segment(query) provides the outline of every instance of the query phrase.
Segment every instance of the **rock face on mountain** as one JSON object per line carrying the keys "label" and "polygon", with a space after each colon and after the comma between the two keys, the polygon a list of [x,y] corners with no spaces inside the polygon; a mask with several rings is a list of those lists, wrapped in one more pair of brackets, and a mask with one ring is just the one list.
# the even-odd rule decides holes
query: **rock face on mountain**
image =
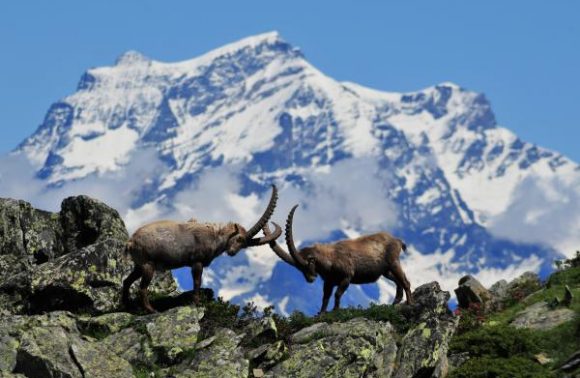
{"label": "rock face on mountain", "polygon": [[[371,320],[360,317],[333,323],[319,322],[289,334],[281,334],[278,328],[280,319],[269,315],[213,325],[211,317],[221,317],[223,311],[216,311],[212,300],[199,307],[176,301],[181,306],[166,305],[164,312],[148,315],[134,314],[119,308],[120,282],[130,268],[121,253],[128,234],[116,211],[88,196],[66,198],[60,212],[53,214],[37,210],[25,202],[6,199],[0,200],[0,255],[3,267],[13,269],[5,271],[0,281],[0,376],[49,377],[129,377],[152,373],[157,377],[271,377],[286,376],[317,377],[321,376],[372,377],[445,376],[447,347],[456,325],[456,320],[447,307],[449,293],[442,291],[436,282],[418,287],[414,293],[415,305],[398,305],[397,310],[409,326],[398,328],[386,320]],[[175,298],[173,280],[167,275],[157,279],[157,295]]]}
{"label": "rock face on mountain", "polygon": [[[118,307],[121,282],[131,269],[130,262],[121,256],[128,236],[124,224],[117,211],[94,199],[84,196],[65,198],[59,213],[51,213],[35,209],[29,203],[8,199],[0,199],[0,265],[2,272],[0,279],[0,314],[30,314],[58,310],[94,313],[108,312]],[[157,281],[157,291],[168,294],[175,291],[176,286],[169,272]]]}

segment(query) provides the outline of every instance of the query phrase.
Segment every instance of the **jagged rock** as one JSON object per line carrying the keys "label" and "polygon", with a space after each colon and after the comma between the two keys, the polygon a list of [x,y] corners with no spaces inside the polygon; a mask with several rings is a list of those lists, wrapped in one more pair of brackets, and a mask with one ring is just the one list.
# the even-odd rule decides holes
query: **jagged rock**
{"label": "jagged rock", "polygon": [[122,278],[127,270],[127,266],[119,262],[119,257],[124,246],[124,240],[107,239],[86,247],[74,253],[65,255],[51,262],[41,265],[32,275],[31,289],[32,294],[29,298],[29,312],[36,313],[58,309],[76,312],[101,313],[114,310],[119,306]]}
{"label": "jagged rock", "polygon": [[462,352],[460,353],[450,354],[447,356],[448,360],[449,370],[450,372],[455,369],[459,367],[464,363],[470,358],[468,352]]}
{"label": "jagged rock", "polygon": [[574,296],[569,286],[565,284],[565,288],[564,299],[562,300],[562,304],[567,307],[570,307],[573,301],[574,297]]}
{"label": "jagged rock", "polygon": [[8,335],[4,335],[0,337],[0,371],[12,371],[16,365],[17,349],[20,345],[19,341],[15,338]]}
{"label": "jagged rock", "polygon": [[443,377],[447,375],[448,367],[447,354],[448,346],[457,326],[458,319],[452,315],[447,306],[447,302],[450,296],[448,292],[441,290],[437,282],[433,282],[418,287],[413,294],[416,303],[413,307],[413,318],[419,323],[410,329],[403,338],[397,358],[397,370],[393,376],[398,378],[419,376],[434,377]]}
{"label": "jagged rock", "polygon": [[523,299],[536,291],[541,289],[542,285],[538,275],[533,272],[526,272],[508,283],[504,280],[499,281],[490,287],[489,291],[491,295],[491,299],[487,306],[486,310],[495,312],[497,311],[501,311],[510,305]]}
{"label": "jagged rock", "polygon": [[476,279],[470,275],[466,275],[459,280],[458,286],[455,290],[459,307],[464,308],[470,308],[474,304],[484,307],[491,298],[489,291]]}
{"label": "jagged rock", "polygon": [[204,310],[200,307],[189,306],[175,308],[163,313],[145,316],[137,320],[134,327],[142,329],[147,336],[150,347],[155,353],[158,361],[164,363],[174,363],[179,361],[183,354],[195,349],[200,329],[199,321],[203,318]]}
{"label": "jagged rock", "polygon": [[27,271],[33,266],[64,254],[64,250],[59,237],[61,232],[58,215],[35,209],[27,202],[17,200],[0,198],[0,252],[0,268],[4,278],[8,275]]}
{"label": "jagged rock", "polygon": [[117,211],[109,207],[103,203],[87,196],[78,196],[64,199],[61,205],[61,210],[59,216],[63,231],[63,242],[65,253],[69,254],[77,252],[90,245],[98,243],[104,240],[111,239],[118,240],[124,242],[129,238],[123,221]]}
{"label": "jagged rock", "polygon": [[132,369],[128,362],[118,357],[103,345],[95,342],[88,341],[82,337],[76,326],[76,320],[73,314],[62,312],[54,312],[45,315],[33,316],[16,316],[4,317],[0,319],[0,348],[8,358],[3,359],[0,370],[5,373],[19,373],[29,377],[132,377]]}
{"label": "jagged rock", "polygon": [[[17,313],[22,311],[22,295],[19,289],[26,289],[28,282],[28,276],[35,266],[65,253],[60,239],[61,231],[58,215],[34,209],[28,202],[0,198],[0,313]],[[7,278],[18,274],[22,275],[20,281],[7,285]]]}
{"label": "jagged rock", "polygon": [[277,338],[278,332],[276,324],[272,317],[268,316],[263,318],[250,321],[248,325],[245,326],[243,330],[246,336],[245,338],[247,343],[251,343],[255,339],[259,337],[265,337],[275,339]]}
{"label": "jagged rock", "polygon": [[577,369],[580,369],[580,350],[579,350],[574,353],[560,366],[559,370],[566,372],[571,372]]}
{"label": "jagged rock", "polygon": [[244,356],[243,350],[239,346],[244,335],[238,335],[230,329],[221,328],[217,330],[210,343],[204,344],[203,348],[197,349],[194,357],[186,363],[178,366],[178,372],[173,374],[177,378],[210,377],[237,378],[237,377],[249,377],[249,361]]}
{"label": "jagged rock", "polygon": [[0,371],[0,378],[25,378],[27,377],[21,374],[1,371]]}
{"label": "jagged rock", "polygon": [[67,334],[62,327],[35,327],[23,335],[18,352],[15,371],[30,377],[68,376],[73,377],[131,377],[132,369],[128,362],[118,357],[99,344],[85,341],[76,335]]}
{"label": "jagged rock", "polygon": [[[128,235],[123,222],[117,211],[87,196],[69,197],[63,201],[60,213],[50,213],[34,209],[27,202],[1,199],[0,204],[0,267],[5,268],[0,279],[0,313],[8,314],[37,313],[56,310],[96,313],[110,312],[118,307],[122,280],[131,270],[131,263],[121,257]],[[176,284],[168,272],[157,276],[151,292],[168,294],[176,292]]]}
{"label": "jagged rock", "polygon": [[93,317],[80,317],[77,322],[82,332],[92,334],[105,334],[107,335],[115,333],[128,326],[133,321],[134,317],[131,313],[120,312],[118,313],[111,313]]}
{"label": "jagged rock", "polygon": [[246,358],[252,361],[253,365],[265,370],[270,368],[280,361],[288,355],[288,349],[283,341],[279,340],[271,344],[264,344],[246,353]]}
{"label": "jagged rock", "polygon": [[413,293],[413,297],[415,302],[413,305],[403,304],[398,305],[401,312],[410,322],[417,323],[423,322],[434,317],[451,317],[452,315],[448,307],[448,303],[450,296],[449,292],[443,291],[437,282],[431,282],[419,286]]}
{"label": "jagged rock", "polygon": [[517,328],[526,328],[538,330],[549,330],[561,324],[574,319],[576,315],[574,311],[566,308],[552,309],[550,307],[546,302],[538,302],[527,307],[516,315],[516,317],[510,324]]}
{"label": "jagged rock", "polygon": [[142,333],[130,327],[124,329],[105,338],[100,342],[109,349],[116,355],[131,363],[132,365],[147,366],[152,367],[156,362],[156,357],[154,352],[151,348],[148,337],[145,332]]}
{"label": "jagged rock", "polygon": [[389,323],[370,321],[366,319],[358,318],[344,323],[335,323],[331,324],[319,323],[300,331],[292,336],[292,345],[290,357],[275,366],[265,375],[269,377],[288,376],[313,377],[329,376],[346,377],[354,376],[377,377],[387,377],[391,375],[393,370],[397,351],[395,331]]}
{"label": "jagged rock", "polygon": [[488,305],[489,312],[494,311],[500,311],[506,306],[504,305],[509,297],[509,285],[506,280],[502,279],[502,280],[498,281],[492,285],[489,289],[491,295],[491,299]]}

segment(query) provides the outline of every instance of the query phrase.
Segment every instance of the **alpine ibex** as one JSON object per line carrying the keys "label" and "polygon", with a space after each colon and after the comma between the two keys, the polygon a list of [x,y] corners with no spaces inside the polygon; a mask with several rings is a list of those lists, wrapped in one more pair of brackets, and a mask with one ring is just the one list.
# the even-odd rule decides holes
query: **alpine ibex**
{"label": "alpine ibex", "polygon": [[134,269],[123,282],[122,299],[124,304],[128,304],[130,286],[140,277],[140,295],[143,306],[148,312],[155,312],[148,299],[147,290],[155,271],[162,271],[187,266],[191,266],[194,285],[194,302],[199,305],[201,283],[203,268],[208,266],[214,259],[225,251],[232,257],[244,248],[266,244],[274,240],[282,234],[281,227],[274,223],[275,232],[260,238],[253,238],[268,222],[275,208],[278,197],[276,188],[273,184],[271,198],[265,211],[256,224],[248,231],[237,223],[218,224],[212,223],[202,223],[192,220],[185,222],[159,221],[142,226],[134,233],[126,244],[125,253],[130,255],[134,263]]}
{"label": "alpine ibex", "polygon": [[[334,243],[322,244],[315,244],[297,251],[293,240],[292,227],[294,213],[298,205],[292,208],[288,216],[285,229],[287,245],[290,255],[273,240],[269,243],[272,250],[285,262],[295,267],[303,273],[307,281],[312,284],[319,274],[324,281],[323,298],[320,313],[326,312],[329,299],[335,286],[338,287],[335,293],[335,309],[340,308],[340,299],[351,283],[360,284],[376,282],[381,275],[395,282],[398,289],[393,304],[399,303],[402,299],[404,289],[409,304],[413,303],[410,285],[401,267],[399,257],[402,250],[406,250],[406,246],[400,239],[396,238],[385,232],[362,236],[356,239],[339,241]],[[265,223],[263,230],[266,237],[274,236]]]}

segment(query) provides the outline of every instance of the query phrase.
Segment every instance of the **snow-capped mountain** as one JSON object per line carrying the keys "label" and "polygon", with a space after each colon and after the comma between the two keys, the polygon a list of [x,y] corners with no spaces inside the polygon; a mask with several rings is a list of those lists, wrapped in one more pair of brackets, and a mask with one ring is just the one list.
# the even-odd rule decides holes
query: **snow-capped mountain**
{"label": "snow-capped mountain", "polygon": [[[267,33],[238,41],[191,60],[175,63],[157,62],[131,50],[120,57],[114,66],[89,69],[82,77],[76,92],[52,105],[39,129],[15,150],[33,163],[39,179],[50,189],[130,170],[151,168],[150,174],[135,186],[135,175],[120,174],[122,186],[132,189],[125,216],[130,227],[164,215],[226,221],[234,218],[251,224],[265,204],[272,181],[281,188],[281,201],[274,217],[282,223],[293,202],[303,203],[295,218],[296,237],[306,242],[334,240],[384,228],[403,238],[411,248],[403,263],[413,285],[436,278],[452,287],[463,272],[477,273],[486,284],[528,270],[547,271],[558,254],[572,252],[579,239],[580,220],[574,211],[580,166],[559,154],[525,142],[498,124],[486,97],[448,82],[411,93],[385,93],[327,77],[308,62],[301,51],[283,40],[277,33]],[[311,312],[317,311],[321,295],[320,281],[308,286],[299,272],[279,261],[265,246],[228,258],[216,259],[206,282],[224,296],[240,302],[252,299],[259,304],[273,303],[284,313],[297,308]],[[377,284],[349,288],[345,303],[363,304],[371,300],[387,301],[394,291],[392,285],[382,281]],[[153,150],[159,161],[150,162],[138,153]],[[188,287],[189,272],[177,272],[178,280]]]}

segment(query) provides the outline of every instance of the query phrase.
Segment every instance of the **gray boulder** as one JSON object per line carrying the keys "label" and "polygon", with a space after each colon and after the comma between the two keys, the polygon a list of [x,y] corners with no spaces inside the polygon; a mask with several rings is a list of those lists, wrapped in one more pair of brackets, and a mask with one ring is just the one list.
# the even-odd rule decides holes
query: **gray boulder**
{"label": "gray boulder", "polygon": [[[0,313],[9,314],[39,313],[47,311],[62,310],[77,312],[99,313],[110,312],[118,307],[122,281],[131,269],[131,262],[122,257],[124,245],[128,237],[124,224],[117,211],[96,200],[86,196],[65,198],[60,213],[50,213],[34,209],[26,202],[0,198],[0,267],[4,268],[0,281]],[[175,283],[169,272],[157,276],[152,292],[171,294],[176,292]]]}
{"label": "gray boulder", "polygon": [[533,272],[526,272],[508,283],[504,280],[499,281],[490,287],[491,300],[486,308],[490,311],[501,311],[507,307],[525,298],[531,294],[541,289],[542,285],[538,275]]}
{"label": "gray boulder", "polygon": [[302,377],[390,377],[394,369],[397,351],[395,331],[389,323],[370,321],[366,319],[359,318],[343,323],[335,323],[331,324],[319,323],[302,330],[292,336],[291,352],[288,358],[275,366],[266,373],[267,377],[291,376]]}
{"label": "gray boulder", "polygon": [[232,330],[224,328],[219,328],[211,338],[203,342],[198,345],[194,357],[179,366],[175,370],[178,371],[172,374],[177,378],[191,378],[212,377],[235,378],[239,377],[243,378],[249,376],[249,360],[245,358],[243,350],[240,346],[243,336],[237,334]]}
{"label": "gray boulder", "polygon": [[443,377],[447,375],[448,368],[447,353],[449,344],[457,326],[458,319],[452,315],[446,304],[450,297],[448,292],[441,290],[437,282],[432,282],[418,287],[413,294],[416,304],[412,306],[411,319],[415,325],[403,337],[397,359],[397,370],[393,376],[398,378],[419,376],[432,377]]}
{"label": "gray boulder", "polygon": [[0,348],[3,357],[0,370],[4,374],[21,374],[28,377],[131,377],[133,373],[132,368],[127,361],[120,358],[108,348],[102,344],[88,340],[82,336],[77,327],[74,315],[66,312],[54,312],[46,315],[30,316],[12,316],[0,318]]}
{"label": "gray boulder", "polygon": [[572,320],[576,317],[576,313],[572,310],[567,308],[562,308],[552,309],[547,302],[538,302],[527,307],[516,315],[515,319],[510,324],[517,328],[527,328],[537,330],[549,330],[559,325]]}
{"label": "gray boulder", "polygon": [[490,292],[476,279],[470,275],[466,275],[459,280],[458,286],[455,290],[459,307],[466,309],[474,305],[478,305],[484,308],[491,298]]}

